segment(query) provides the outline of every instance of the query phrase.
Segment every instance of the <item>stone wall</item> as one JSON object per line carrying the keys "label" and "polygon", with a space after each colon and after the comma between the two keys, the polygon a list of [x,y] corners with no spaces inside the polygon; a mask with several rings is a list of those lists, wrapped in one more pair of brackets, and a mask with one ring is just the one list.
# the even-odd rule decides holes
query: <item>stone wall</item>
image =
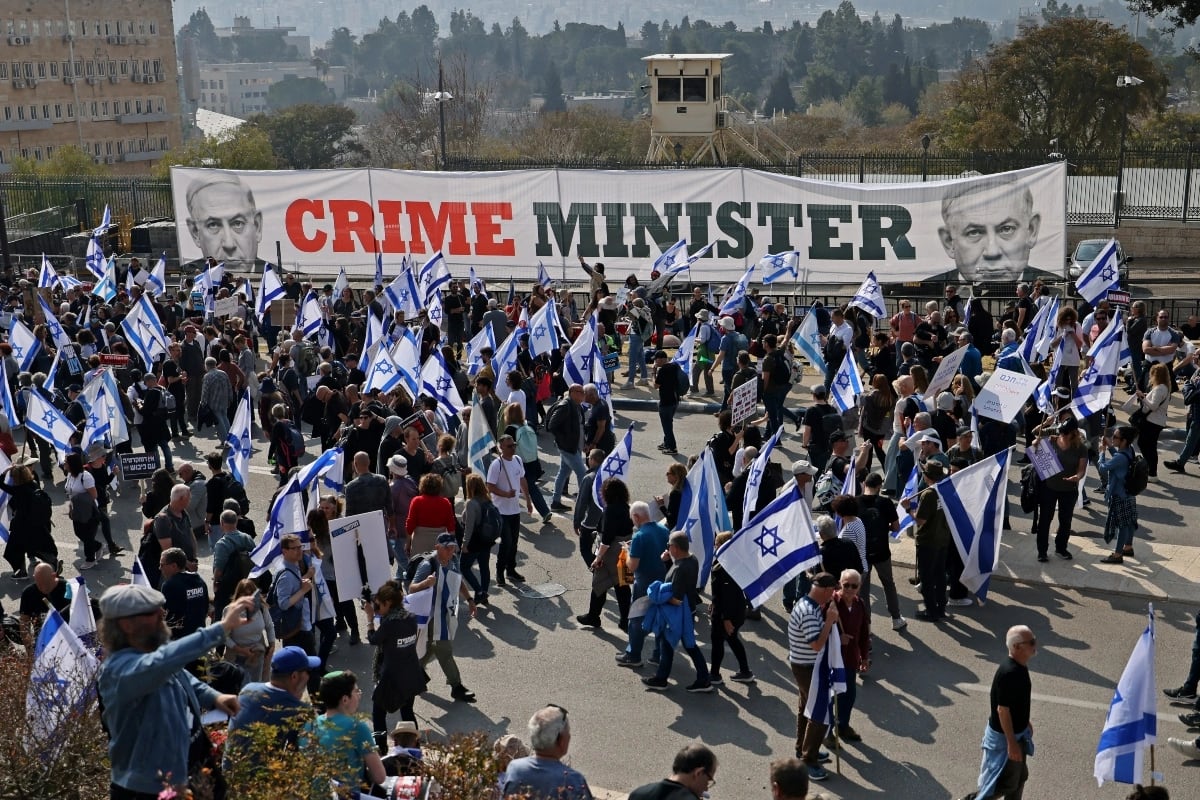
{"label": "stone wall", "polygon": [[1161,220],[1123,220],[1119,228],[1103,226],[1069,225],[1067,232],[1069,247],[1073,250],[1075,245],[1082,239],[1115,237],[1119,239],[1125,252],[1139,260],[1181,258],[1200,258],[1200,223],[1184,223]]}

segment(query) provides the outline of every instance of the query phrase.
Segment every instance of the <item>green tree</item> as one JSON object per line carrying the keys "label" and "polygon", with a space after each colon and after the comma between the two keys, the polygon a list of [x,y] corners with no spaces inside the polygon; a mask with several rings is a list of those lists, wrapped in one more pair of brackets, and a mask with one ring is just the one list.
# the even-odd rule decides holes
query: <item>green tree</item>
{"label": "green tree", "polygon": [[267,105],[274,112],[293,106],[304,104],[325,105],[333,102],[335,98],[334,93],[319,79],[315,77],[298,78],[294,76],[289,76],[269,86],[267,97]]}
{"label": "green tree", "polygon": [[271,115],[259,114],[247,119],[247,125],[260,129],[267,135],[280,167],[288,169],[323,169],[353,165],[366,151],[350,132],[357,118],[353,111],[340,105],[317,105],[305,104],[291,107]]}
{"label": "green tree", "polygon": [[166,156],[155,164],[151,174],[159,178],[168,178],[171,165],[243,170],[269,170],[279,167],[270,139],[263,129],[244,123],[231,133],[218,137],[197,137],[168,152]]}
{"label": "green tree", "polygon": [[356,42],[357,37],[347,27],[340,27],[333,30],[325,49],[325,57],[330,64],[340,66],[352,66],[354,61]]}
{"label": "green tree", "polygon": [[797,110],[797,104],[790,85],[790,78],[787,70],[783,67],[772,81],[764,105],[764,113],[768,116],[772,116],[779,112],[792,113]]}
{"label": "green tree", "polygon": [[661,31],[658,25],[651,21],[647,20],[643,25],[640,32],[643,47],[651,53],[657,53],[662,45]]}
{"label": "green tree", "polygon": [[544,103],[541,109],[541,113],[560,112],[566,111],[561,81],[558,69],[554,62],[549,61],[543,80],[543,89]]}
{"label": "green tree", "polygon": [[1162,15],[1175,27],[1181,27],[1195,23],[1200,16],[1200,0],[1142,0],[1136,5],[1153,16]]}
{"label": "green tree", "polygon": [[12,171],[16,175],[43,177],[108,176],[112,174],[111,168],[97,163],[93,157],[75,145],[65,145],[55,149],[53,154],[48,160],[38,161],[19,157],[13,160]]}
{"label": "green tree", "polygon": [[[1065,16],[993,49],[962,74],[952,87],[952,105],[941,121],[941,141],[946,147],[970,149],[1013,148],[1045,149],[1055,137],[1067,153],[1117,147],[1126,115],[1134,117],[1162,109],[1168,80],[1146,49],[1133,41],[1127,32],[1102,21]],[[1144,83],[1133,87],[1117,87],[1119,75],[1137,76]]]}
{"label": "green tree", "polygon": [[846,104],[850,111],[856,115],[868,127],[878,126],[882,121],[882,111],[884,105],[880,79],[864,75],[846,96]]}

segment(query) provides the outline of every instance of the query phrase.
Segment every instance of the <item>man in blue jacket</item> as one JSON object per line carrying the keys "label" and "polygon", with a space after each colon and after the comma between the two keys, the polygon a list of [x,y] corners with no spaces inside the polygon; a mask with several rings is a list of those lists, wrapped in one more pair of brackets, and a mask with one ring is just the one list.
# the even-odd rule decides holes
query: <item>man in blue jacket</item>
{"label": "man in blue jacket", "polygon": [[661,523],[651,521],[648,503],[637,501],[630,506],[630,517],[636,529],[631,540],[627,560],[628,567],[635,573],[631,596],[632,605],[630,613],[629,642],[624,652],[616,658],[617,664],[624,667],[635,668],[642,666],[642,649],[646,634],[641,624],[647,602],[637,602],[646,596],[649,584],[665,579],[667,566],[660,556],[667,547],[670,531]]}

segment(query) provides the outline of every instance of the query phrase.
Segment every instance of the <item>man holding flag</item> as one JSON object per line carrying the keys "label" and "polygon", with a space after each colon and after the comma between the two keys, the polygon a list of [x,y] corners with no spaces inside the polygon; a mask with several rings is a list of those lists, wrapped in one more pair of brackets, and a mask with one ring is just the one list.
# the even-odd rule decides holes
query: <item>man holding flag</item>
{"label": "man holding flag", "polygon": [[1037,640],[1030,628],[1023,625],[1010,627],[1005,637],[1009,655],[996,671],[991,685],[989,702],[990,712],[982,743],[983,753],[977,791],[967,794],[962,800],[987,800],[991,798],[1020,798],[1029,775],[1025,757],[1033,755],[1032,727],[1030,723],[1031,699],[1031,682],[1027,665],[1036,652]]}
{"label": "man holding flag", "polygon": [[822,572],[814,576],[809,593],[794,604],[788,623],[788,636],[789,664],[799,691],[795,751],[796,757],[803,761],[807,767],[810,780],[825,781],[829,775],[820,764],[830,757],[819,748],[825,736],[826,725],[818,721],[809,721],[806,711],[814,669],[838,621],[838,611],[832,600],[839,581],[835,576]]}

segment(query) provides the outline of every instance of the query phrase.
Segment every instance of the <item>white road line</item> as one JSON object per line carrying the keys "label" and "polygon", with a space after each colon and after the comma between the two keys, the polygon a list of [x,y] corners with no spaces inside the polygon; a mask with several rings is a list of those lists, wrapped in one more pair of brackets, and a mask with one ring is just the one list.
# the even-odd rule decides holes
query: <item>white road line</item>
{"label": "white road line", "polygon": [[[1064,705],[1091,710],[1100,710],[1107,711],[1111,705],[1107,703],[1099,703],[1052,695],[1037,693],[1032,693],[1031,699],[1038,702]],[[984,694],[990,694],[990,686],[981,684],[967,684],[956,687],[964,690]]]}

